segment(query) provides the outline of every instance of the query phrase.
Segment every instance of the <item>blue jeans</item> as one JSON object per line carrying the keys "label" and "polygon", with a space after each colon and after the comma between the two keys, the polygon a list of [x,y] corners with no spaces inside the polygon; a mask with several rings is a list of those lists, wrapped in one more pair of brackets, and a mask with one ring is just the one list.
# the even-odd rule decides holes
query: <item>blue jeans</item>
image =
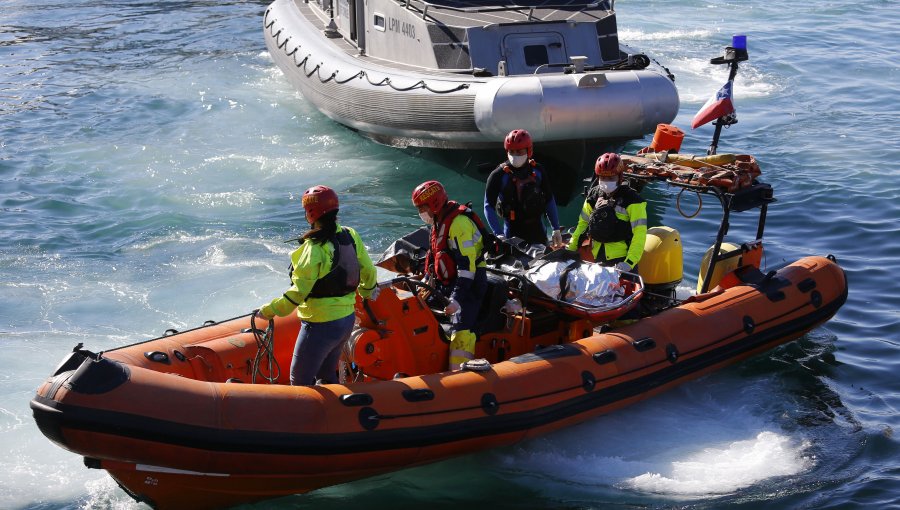
{"label": "blue jeans", "polygon": [[352,313],[346,317],[328,322],[315,322],[301,321],[301,328],[295,345],[290,372],[290,385],[313,385],[318,377],[328,383],[338,383],[337,367],[344,345],[351,335],[356,316]]}

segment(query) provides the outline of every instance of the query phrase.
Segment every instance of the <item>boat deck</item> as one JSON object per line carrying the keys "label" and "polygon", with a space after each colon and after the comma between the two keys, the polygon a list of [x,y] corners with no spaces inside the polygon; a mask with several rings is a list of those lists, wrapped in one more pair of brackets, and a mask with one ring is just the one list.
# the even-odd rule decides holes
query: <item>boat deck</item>
{"label": "boat deck", "polygon": [[420,13],[423,17],[434,23],[457,27],[480,26],[495,24],[535,21],[551,22],[556,21],[597,21],[612,14],[605,2],[596,2],[586,3],[582,0],[555,0],[535,2],[531,5],[522,5],[525,1],[514,4],[497,3],[488,6],[483,2],[477,2],[458,0],[396,0],[398,4]]}
{"label": "boat deck", "polygon": [[[444,80],[450,75],[459,76],[463,78],[467,81],[482,81],[477,78],[473,78],[470,73],[465,70],[455,72],[444,70],[432,70],[418,66],[406,64],[397,61],[387,60],[365,54],[360,54],[359,48],[353,43],[342,37],[328,40],[338,49],[344,53],[354,58],[380,64],[394,69],[410,71],[429,76],[441,76]],[[318,11],[311,8],[309,3],[307,3],[302,0],[294,0],[294,3],[297,7],[299,11],[309,22],[315,26],[324,27],[328,22],[327,18],[323,18]]]}

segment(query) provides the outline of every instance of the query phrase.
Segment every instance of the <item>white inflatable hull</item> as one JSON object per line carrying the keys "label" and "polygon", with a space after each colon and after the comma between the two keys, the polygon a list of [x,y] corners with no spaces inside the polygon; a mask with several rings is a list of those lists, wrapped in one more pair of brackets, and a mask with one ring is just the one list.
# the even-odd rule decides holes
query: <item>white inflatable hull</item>
{"label": "white inflatable hull", "polygon": [[650,69],[485,77],[437,71],[416,71],[386,66],[367,57],[342,50],[303,14],[294,0],[275,0],[264,15],[265,40],[271,57],[295,88],[325,115],[382,143],[399,146],[469,149],[494,147],[511,129],[526,128],[538,144],[585,140],[618,140],[638,138],[654,131],[658,123],[670,123],[678,113],[679,100],[676,88],[667,76]]}

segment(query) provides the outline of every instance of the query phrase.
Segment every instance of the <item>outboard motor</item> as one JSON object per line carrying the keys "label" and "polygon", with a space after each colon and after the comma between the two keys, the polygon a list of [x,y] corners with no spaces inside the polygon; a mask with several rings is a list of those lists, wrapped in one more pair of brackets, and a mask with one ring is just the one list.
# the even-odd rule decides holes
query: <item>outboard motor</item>
{"label": "outboard motor", "polygon": [[758,240],[753,242],[740,245],[724,242],[720,245],[719,259],[714,268],[711,276],[707,274],[709,263],[714,247],[710,246],[702,259],[698,277],[697,292],[700,293],[708,277],[709,283],[707,288],[711,290],[721,283],[727,287],[731,284],[721,282],[724,276],[742,267],[749,266],[760,268],[763,251],[762,241]]}
{"label": "outboard motor", "polygon": [[719,256],[728,254],[728,257],[717,262],[712,275],[707,275],[707,270],[714,246],[710,246],[705,253],[702,259],[698,276],[697,292],[700,293],[705,281],[709,279],[709,290],[715,288],[719,283],[724,275],[740,267],[740,258],[741,252],[737,244],[724,242],[720,245]]}
{"label": "outboard motor", "polygon": [[683,277],[683,250],[679,232],[671,227],[658,226],[648,229],[645,244],[644,253],[638,265],[638,272],[644,281],[646,291],[641,300],[641,310],[643,315],[654,315],[676,304],[676,289]]}

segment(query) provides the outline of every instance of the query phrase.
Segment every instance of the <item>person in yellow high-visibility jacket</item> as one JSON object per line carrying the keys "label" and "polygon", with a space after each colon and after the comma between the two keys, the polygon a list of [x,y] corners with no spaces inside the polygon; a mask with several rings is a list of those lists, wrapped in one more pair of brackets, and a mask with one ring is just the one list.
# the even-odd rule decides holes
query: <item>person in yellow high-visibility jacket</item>
{"label": "person in yellow high-visibility jacket", "polygon": [[428,181],[418,186],[412,193],[412,202],[417,207],[421,220],[432,226],[429,249],[426,257],[425,274],[437,282],[438,290],[449,300],[444,311],[451,319],[451,339],[449,357],[449,370],[460,369],[460,364],[474,358],[476,335],[473,331],[487,287],[487,276],[484,258],[484,236],[485,228],[479,217],[469,207],[449,200],[444,187],[438,181]]}
{"label": "person in yellow high-visibility jacket", "polygon": [[606,153],[599,157],[595,165],[597,184],[589,191],[582,208],[578,223],[567,248],[571,251],[578,251],[584,260],[594,261],[609,265],[626,272],[632,272],[638,264],[643,254],[647,230],[647,220],[646,203],[639,194],[626,184],[622,184],[623,162],[617,153]]}
{"label": "person in yellow high-visibility jacket", "polygon": [[340,226],[337,222],[338,200],[336,193],[326,186],[315,186],[304,193],[302,201],[311,229],[302,236],[300,247],[291,254],[290,276],[292,285],[283,295],[262,306],[257,312],[257,317],[268,320],[276,316],[286,317],[296,309],[302,325],[295,346],[290,372],[290,384],[295,385],[312,385],[319,379],[326,383],[338,383],[337,367],[344,345],[351,335],[355,320],[356,293],[365,299],[370,297],[376,287],[376,271],[362,241],[353,228]]}

